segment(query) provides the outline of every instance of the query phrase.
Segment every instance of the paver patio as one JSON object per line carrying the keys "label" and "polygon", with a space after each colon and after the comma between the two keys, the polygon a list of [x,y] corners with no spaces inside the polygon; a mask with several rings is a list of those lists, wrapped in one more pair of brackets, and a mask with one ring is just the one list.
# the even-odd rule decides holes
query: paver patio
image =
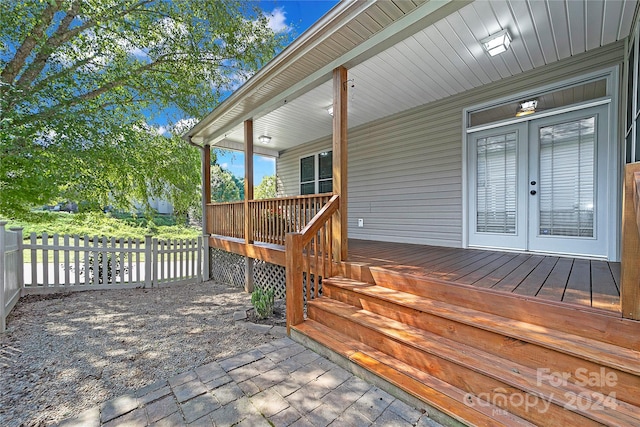
{"label": "paver patio", "polygon": [[368,383],[332,362],[288,338],[281,338],[252,350],[220,361],[216,361],[142,388],[133,393],[115,398],[58,424],[59,427],[166,426],[297,426],[409,426],[432,427],[441,425],[431,419],[425,411],[414,408],[377,387]]}

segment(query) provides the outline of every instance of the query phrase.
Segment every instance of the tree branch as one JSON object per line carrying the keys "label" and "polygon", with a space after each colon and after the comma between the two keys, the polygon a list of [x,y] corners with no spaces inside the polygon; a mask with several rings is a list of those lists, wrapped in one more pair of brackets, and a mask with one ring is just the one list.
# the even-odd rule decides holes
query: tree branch
{"label": "tree branch", "polygon": [[27,59],[37,44],[38,40],[44,35],[46,29],[51,23],[56,12],[58,11],[62,4],[61,0],[58,0],[54,3],[50,3],[43,11],[39,21],[25,39],[17,50],[14,56],[5,67],[0,75],[0,79],[4,82],[12,84],[19,72],[25,64]]}
{"label": "tree branch", "polygon": [[[90,28],[94,27],[98,23],[94,19],[90,19],[83,24],[69,30],[69,26],[78,13],[81,2],[74,2],[72,8],[68,12],[54,34],[46,41],[44,46],[40,50],[33,61],[19,79],[17,85],[24,87],[32,83],[42,71],[54,51],[59,47],[77,35]],[[114,15],[108,19],[122,17],[153,1],[154,0],[142,0],[133,6]]]}

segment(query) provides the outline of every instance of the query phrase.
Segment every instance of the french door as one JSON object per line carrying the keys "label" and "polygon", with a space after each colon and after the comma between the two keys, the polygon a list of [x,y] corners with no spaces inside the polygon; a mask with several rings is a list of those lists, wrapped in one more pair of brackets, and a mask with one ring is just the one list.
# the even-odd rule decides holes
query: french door
{"label": "french door", "polygon": [[607,106],[600,106],[514,124],[474,133],[469,136],[467,159],[469,178],[469,246],[475,246],[590,256],[607,256],[607,202],[608,126]]}

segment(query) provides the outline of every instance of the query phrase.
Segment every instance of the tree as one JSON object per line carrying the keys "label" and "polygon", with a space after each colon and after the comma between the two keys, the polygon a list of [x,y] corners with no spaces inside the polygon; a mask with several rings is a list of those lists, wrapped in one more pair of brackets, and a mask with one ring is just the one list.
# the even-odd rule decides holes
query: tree
{"label": "tree", "polygon": [[275,175],[271,175],[267,176],[264,176],[262,180],[259,185],[255,189],[255,199],[265,199],[274,198],[277,196],[276,177]]}
{"label": "tree", "polygon": [[214,165],[211,169],[211,196],[213,202],[229,202],[241,200],[240,194],[240,190],[237,184],[237,178],[231,173],[223,169],[218,165]]}
{"label": "tree", "polygon": [[186,118],[198,119],[212,109],[222,97],[270,59],[285,41],[285,36],[272,32],[263,13],[250,8],[251,3],[235,0],[86,0],[0,0],[2,11],[0,15],[0,190],[0,212],[13,212],[58,198],[71,198],[114,203],[125,208],[134,197],[157,192],[178,195],[185,191],[195,191],[199,181],[195,174],[199,152],[176,138],[166,138],[147,125],[147,121],[166,115],[171,122],[184,124]]}

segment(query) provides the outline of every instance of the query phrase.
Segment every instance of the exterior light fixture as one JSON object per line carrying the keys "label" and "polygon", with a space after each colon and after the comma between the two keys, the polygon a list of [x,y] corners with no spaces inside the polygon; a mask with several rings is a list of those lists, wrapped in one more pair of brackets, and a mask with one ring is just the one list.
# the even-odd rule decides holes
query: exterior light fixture
{"label": "exterior light fixture", "polygon": [[535,99],[531,100],[528,100],[520,103],[518,109],[516,113],[516,117],[524,116],[530,114],[535,113],[537,107],[538,101]]}
{"label": "exterior light fixture", "polygon": [[486,38],[480,41],[487,52],[492,56],[505,52],[509,47],[512,40],[510,33],[505,29]]}
{"label": "exterior light fixture", "polygon": [[333,105],[331,105],[326,108],[326,109],[329,115],[333,116]]}
{"label": "exterior light fixture", "polygon": [[270,136],[262,135],[259,138],[259,142],[263,144],[269,144],[272,138]]}

